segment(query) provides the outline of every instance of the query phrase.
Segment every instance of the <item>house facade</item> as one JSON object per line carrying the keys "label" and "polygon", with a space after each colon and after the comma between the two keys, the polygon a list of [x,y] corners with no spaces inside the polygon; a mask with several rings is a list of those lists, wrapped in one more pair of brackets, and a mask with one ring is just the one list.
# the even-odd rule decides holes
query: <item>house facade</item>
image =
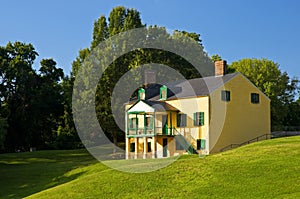
{"label": "house facade", "polygon": [[231,144],[238,144],[244,142],[261,135],[270,133],[270,99],[263,93],[244,76],[240,73],[226,74],[226,61],[220,61],[215,63],[215,76],[200,78],[150,86],[145,89],[141,88],[138,92],[138,99],[125,105],[126,153],[126,159],[139,158],[156,158],[169,157],[188,153],[207,154],[219,152],[223,148]]}

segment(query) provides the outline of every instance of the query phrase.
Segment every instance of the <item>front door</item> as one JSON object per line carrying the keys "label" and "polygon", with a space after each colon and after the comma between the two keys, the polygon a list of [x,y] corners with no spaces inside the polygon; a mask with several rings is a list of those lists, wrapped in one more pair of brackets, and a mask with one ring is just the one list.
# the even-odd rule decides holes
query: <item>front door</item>
{"label": "front door", "polygon": [[167,138],[163,138],[163,157],[167,157],[168,151],[168,145],[167,147],[168,143],[168,139]]}
{"label": "front door", "polygon": [[167,125],[168,121],[168,115],[162,115],[162,133],[165,135],[169,134],[168,133],[168,123]]}

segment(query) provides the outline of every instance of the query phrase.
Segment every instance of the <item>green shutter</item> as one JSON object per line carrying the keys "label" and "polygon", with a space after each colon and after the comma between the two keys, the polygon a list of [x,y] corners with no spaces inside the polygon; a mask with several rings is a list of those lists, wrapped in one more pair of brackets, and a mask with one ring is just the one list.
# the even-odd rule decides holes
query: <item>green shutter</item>
{"label": "green shutter", "polygon": [[193,114],[194,126],[198,126],[197,121],[197,113],[196,112],[194,113]]}
{"label": "green shutter", "polygon": [[181,124],[179,123],[181,122],[180,119],[180,114],[177,114],[177,119],[176,117],[177,123],[177,127],[180,127]]}
{"label": "green shutter", "polygon": [[129,120],[129,128],[132,129],[133,127],[133,122],[131,117]]}
{"label": "green shutter", "polygon": [[186,122],[187,124],[186,120],[187,116],[186,114],[182,114],[182,118],[183,116],[182,121],[183,125],[182,126],[186,127]]}
{"label": "green shutter", "polygon": [[206,140],[205,139],[201,139],[201,149],[205,149]]}
{"label": "green shutter", "polygon": [[204,124],[204,112],[200,112],[200,118],[199,122],[202,127]]}

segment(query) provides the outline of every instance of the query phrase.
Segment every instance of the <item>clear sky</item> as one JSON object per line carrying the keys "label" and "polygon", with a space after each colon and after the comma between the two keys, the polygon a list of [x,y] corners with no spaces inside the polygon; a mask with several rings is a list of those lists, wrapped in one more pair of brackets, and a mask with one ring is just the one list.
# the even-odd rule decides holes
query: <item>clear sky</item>
{"label": "clear sky", "polygon": [[172,30],[176,29],[199,33],[203,41],[204,48],[210,55],[219,54],[230,63],[243,58],[267,58],[279,63],[282,71],[286,71],[291,77],[296,76],[300,78],[300,1],[296,0],[218,0],[143,0],[91,0],[87,1],[65,0],[29,0],[25,1],[19,0],[2,0],[0,5],[0,45],[4,46],[10,41],[21,41],[27,43],[32,43],[39,54],[36,65],[43,58],[54,58],[59,66],[68,74],[71,69],[71,63],[76,57],[80,49],[91,46],[93,23],[100,15],[108,15],[113,7],[120,5],[140,11],[143,22],[149,25],[160,25]]}

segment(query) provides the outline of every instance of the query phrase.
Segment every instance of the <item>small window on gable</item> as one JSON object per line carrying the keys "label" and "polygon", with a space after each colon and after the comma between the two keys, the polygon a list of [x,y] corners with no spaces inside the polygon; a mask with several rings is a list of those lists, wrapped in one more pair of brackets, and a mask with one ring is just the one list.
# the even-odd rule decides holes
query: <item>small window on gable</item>
{"label": "small window on gable", "polygon": [[163,85],[163,86],[160,87],[160,99],[162,100],[166,100],[167,98],[167,87]]}
{"label": "small window on gable", "polygon": [[230,101],[231,97],[230,96],[230,91],[226,90],[222,90],[221,93],[221,97],[222,101]]}
{"label": "small window on gable", "polygon": [[204,124],[204,112],[195,112],[194,115],[194,126],[203,126]]}
{"label": "small window on gable", "polygon": [[177,114],[177,127],[186,127],[186,119],[187,115],[185,114]]}
{"label": "small window on gable", "polygon": [[260,103],[259,102],[259,94],[257,93],[251,93],[251,103],[256,104]]}

